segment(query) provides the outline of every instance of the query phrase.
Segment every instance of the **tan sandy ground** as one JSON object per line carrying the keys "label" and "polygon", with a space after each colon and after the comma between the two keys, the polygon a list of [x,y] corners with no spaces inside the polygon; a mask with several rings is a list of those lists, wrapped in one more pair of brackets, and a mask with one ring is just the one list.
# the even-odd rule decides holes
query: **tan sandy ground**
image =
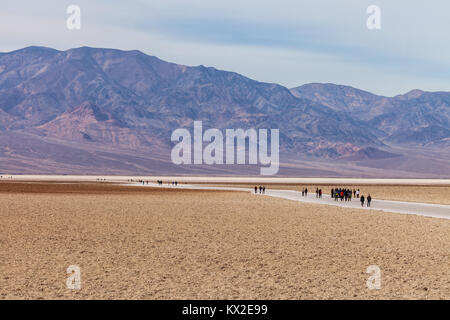
{"label": "tan sandy ground", "polygon": [[[372,198],[375,199],[401,201],[431,203],[450,205],[450,185],[434,186],[427,185],[417,186],[393,185],[320,185],[310,185],[274,184],[265,184],[266,188],[284,190],[295,190],[301,192],[302,188],[308,188],[309,193],[315,193],[316,188],[322,189],[325,194],[329,195],[332,188],[337,187],[344,187],[352,190],[360,189],[361,194],[366,195],[371,194]],[[216,186],[225,186],[246,187],[251,188],[256,185],[244,184],[213,184]]]}
{"label": "tan sandy ground", "polygon": [[[293,202],[276,198],[252,196],[248,193],[159,189],[90,184],[44,184],[0,183],[0,298],[88,299],[92,298],[141,299],[335,299],[389,298],[450,299],[450,220],[358,210]],[[82,288],[79,292],[66,289],[66,270],[69,265],[81,266]],[[374,263],[382,269],[382,290],[368,290],[366,268]]]}

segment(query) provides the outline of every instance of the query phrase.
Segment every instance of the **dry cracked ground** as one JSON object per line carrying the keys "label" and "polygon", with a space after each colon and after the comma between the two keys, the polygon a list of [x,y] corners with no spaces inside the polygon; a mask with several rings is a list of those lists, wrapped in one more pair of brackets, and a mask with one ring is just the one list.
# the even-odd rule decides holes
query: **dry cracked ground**
{"label": "dry cracked ground", "polygon": [[[450,299],[450,220],[293,202],[269,197],[254,196],[249,193],[142,188],[90,183],[46,183],[0,182],[0,299]],[[71,290],[66,287],[67,268],[73,264],[81,269],[81,290]],[[369,290],[365,284],[370,275],[365,271],[369,265],[377,265],[381,270],[381,290]],[[448,201],[450,194],[444,192],[442,196]],[[402,194],[401,186],[396,193]]]}

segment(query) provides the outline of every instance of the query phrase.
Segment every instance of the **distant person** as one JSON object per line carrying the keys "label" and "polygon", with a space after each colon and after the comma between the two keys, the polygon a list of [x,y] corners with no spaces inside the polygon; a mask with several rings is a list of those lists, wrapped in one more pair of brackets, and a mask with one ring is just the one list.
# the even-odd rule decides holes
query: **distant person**
{"label": "distant person", "polygon": [[364,205],[365,199],[364,195],[361,195],[360,200],[362,208]]}
{"label": "distant person", "polygon": [[319,189],[319,198],[322,198],[322,189]]}
{"label": "distant person", "polygon": [[258,187],[256,186],[255,185],[254,190],[255,194],[257,194]]}
{"label": "distant person", "polygon": [[370,207],[372,198],[370,195],[370,193],[367,198],[367,207]]}
{"label": "distant person", "polygon": [[302,197],[304,197],[305,193],[305,191],[303,187],[302,189]]}
{"label": "distant person", "polygon": [[262,191],[262,186],[259,186],[259,192],[261,195]]}
{"label": "distant person", "polygon": [[331,190],[331,198],[334,198],[335,194],[334,189],[333,187]]}
{"label": "distant person", "polygon": [[319,190],[316,186],[316,198],[319,198]]}
{"label": "distant person", "polygon": [[358,188],[356,192],[356,197],[359,198],[360,196],[360,191]]}
{"label": "distant person", "polygon": [[309,189],[305,188],[305,197],[307,197],[308,190]]}
{"label": "distant person", "polygon": [[263,194],[265,194],[265,191],[266,187],[264,185],[263,187]]}

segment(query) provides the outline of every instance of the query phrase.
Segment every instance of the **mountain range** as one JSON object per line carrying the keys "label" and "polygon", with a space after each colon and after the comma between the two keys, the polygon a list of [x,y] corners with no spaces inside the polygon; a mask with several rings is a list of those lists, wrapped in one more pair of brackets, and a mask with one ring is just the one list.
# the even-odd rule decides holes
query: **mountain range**
{"label": "mountain range", "polygon": [[194,120],[202,120],[205,128],[280,128],[280,175],[291,176],[424,177],[450,177],[450,92],[427,92],[416,90],[393,97],[385,97],[344,85],[312,83],[289,89],[278,84],[258,82],[236,73],[203,66],[192,67],[167,62],[141,52],[83,47],[63,51],[42,47],[29,47],[0,55],[0,171],[12,173],[133,174],[210,174],[221,175],[238,174],[253,175],[260,171],[251,166],[175,166],[170,161],[171,133],[178,128],[192,129]]}

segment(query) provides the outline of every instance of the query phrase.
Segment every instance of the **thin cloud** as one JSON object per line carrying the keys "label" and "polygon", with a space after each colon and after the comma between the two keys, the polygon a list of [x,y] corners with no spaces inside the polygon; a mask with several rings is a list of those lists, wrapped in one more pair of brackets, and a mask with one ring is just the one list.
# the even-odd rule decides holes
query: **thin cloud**
{"label": "thin cloud", "polygon": [[[204,64],[241,73],[260,81],[276,82],[291,87],[310,82],[331,82],[351,85],[384,95],[393,95],[417,88],[428,90],[450,90],[450,44],[447,33],[450,28],[446,13],[450,11],[450,4],[444,0],[434,2],[434,7],[420,1],[376,1],[382,10],[382,31],[369,31],[365,26],[366,14],[365,10],[373,1],[346,0],[298,1],[289,0],[273,1],[230,1],[170,0],[153,1],[133,0],[127,1],[83,0],[70,2],[45,0],[34,3],[18,0],[3,5],[0,14],[1,51],[9,51],[31,45],[42,45],[62,49],[80,46],[111,47],[122,49],[137,49],[173,62],[190,65]],[[65,27],[66,7],[74,2],[82,8],[82,31],[68,31]]]}

